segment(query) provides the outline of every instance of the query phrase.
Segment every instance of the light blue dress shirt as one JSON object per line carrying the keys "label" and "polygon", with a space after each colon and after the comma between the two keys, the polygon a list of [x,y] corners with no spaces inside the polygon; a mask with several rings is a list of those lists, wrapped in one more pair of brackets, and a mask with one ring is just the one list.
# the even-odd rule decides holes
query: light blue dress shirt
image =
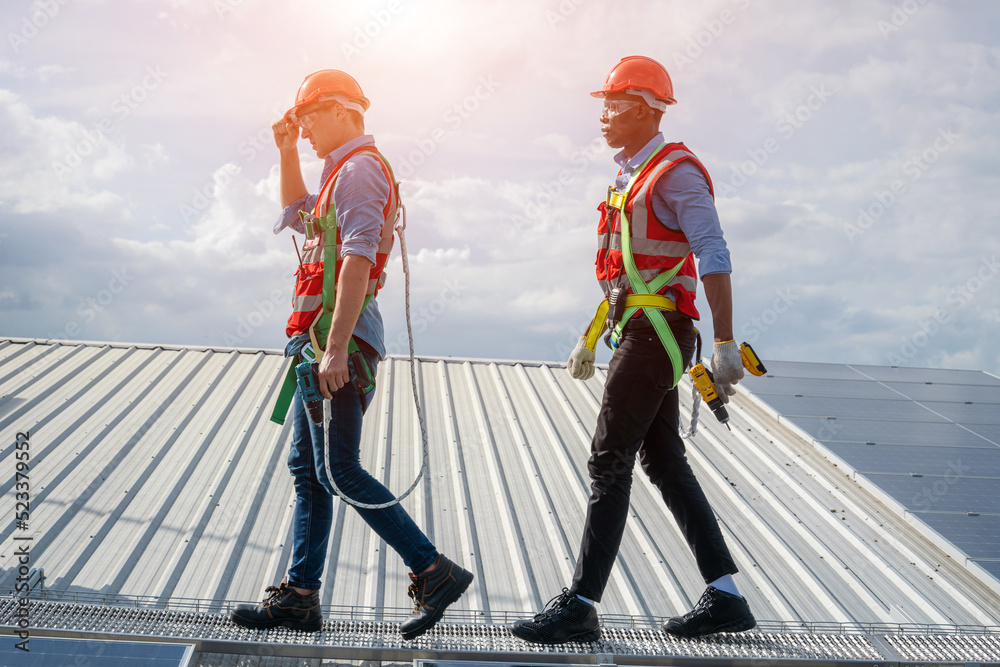
{"label": "light blue dress shirt", "polygon": [[[365,257],[374,263],[384,220],[383,210],[390,195],[390,187],[377,159],[366,154],[352,158],[343,166],[334,188],[332,199],[336,208],[338,225],[341,231],[342,256],[357,255]],[[356,325],[353,334],[373,347],[380,357],[385,357],[384,326],[375,298],[362,312]],[[283,209],[274,226],[275,235],[286,227],[303,234],[304,230],[298,214],[300,210],[313,212],[319,194],[307,194]],[[374,146],[373,135],[363,135],[346,143],[326,157],[320,183],[324,183],[338,161],[351,151],[361,146]]]}
{"label": "light blue dress shirt", "polygon": [[[682,231],[687,238],[695,257],[699,260],[699,273],[702,277],[713,273],[732,273],[730,256],[722,231],[714,201],[705,176],[699,168],[690,161],[684,161],[677,165],[659,179],[654,187],[652,199],[653,210],[658,220],[670,229]],[[613,158],[622,169],[615,183],[616,190],[623,191],[636,168],[640,166],[664,140],[663,133],[658,133],[634,157],[628,158],[622,150]]]}

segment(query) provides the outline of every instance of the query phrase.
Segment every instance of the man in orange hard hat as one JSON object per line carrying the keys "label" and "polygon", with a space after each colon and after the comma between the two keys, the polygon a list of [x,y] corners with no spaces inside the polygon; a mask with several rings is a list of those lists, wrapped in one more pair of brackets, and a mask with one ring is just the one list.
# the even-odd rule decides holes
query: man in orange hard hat
{"label": "man in orange hard hat", "polygon": [[595,603],[600,602],[617,555],[628,514],[633,467],[637,454],[643,469],[660,492],[690,546],[707,588],[693,611],[666,621],[662,630],[678,637],[694,637],[720,632],[744,631],[755,627],[755,619],[731,576],[738,572],[712,509],[685,456],[684,442],[680,435],[677,383],[697,347],[693,321],[700,317],[694,303],[699,279],[693,258],[698,257],[702,281],[713,318],[715,340],[712,367],[721,398],[727,403],[743,373],[740,351],[733,340],[732,321],[731,263],[714,204],[712,182],[704,165],[681,143],[666,143],[658,127],[664,111],[675,102],[670,77],[660,63],[644,56],[625,57],[611,70],[602,89],[591,94],[603,99],[602,132],[609,146],[622,149],[614,158],[622,169],[600,208],[597,278],[606,296],[590,327],[570,356],[567,366],[573,378],[585,380],[594,374],[594,346],[606,326],[613,351],[588,464],[592,490],[573,582],[539,614],[513,624],[513,634],[528,641],[548,644],[599,639],[600,631]]}
{"label": "man in orange hard hat", "polygon": [[[239,605],[231,614],[232,621],[249,629],[285,626],[304,631],[319,631],[322,627],[319,593],[332,526],[334,494],[340,490],[379,537],[394,549],[411,570],[409,594],[416,604],[412,615],[400,625],[403,639],[412,639],[428,631],[469,586],[474,575],[440,554],[388,490],[360,466],[362,416],[373,394],[377,365],[385,354],[382,321],[374,298],[383,279],[382,272],[393,244],[393,232],[400,208],[398,188],[386,158],[376,149],[372,135],[365,134],[364,115],[370,104],[356,80],[340,70],[322,70],[307,76],[299,89],[294,106],[272,128],[279,155],[281,213],[274,233],[288,227],[306,235],[297,273],[292,315],[288,319],[286,356],[318,362],[318,387],[331,413],[326,434],[321,417],[315,424],[291,373],[282,393],[291,403],[294,430],[288,462],[294,481],[293,545],[287,578],[276,587],[267,587],[267,598],[258,605]],[[299,131],[325,163],[319,196],[308,193],[302,177],[297,146]],[[271,419],[282,423],[289,404],[280,400]]]}

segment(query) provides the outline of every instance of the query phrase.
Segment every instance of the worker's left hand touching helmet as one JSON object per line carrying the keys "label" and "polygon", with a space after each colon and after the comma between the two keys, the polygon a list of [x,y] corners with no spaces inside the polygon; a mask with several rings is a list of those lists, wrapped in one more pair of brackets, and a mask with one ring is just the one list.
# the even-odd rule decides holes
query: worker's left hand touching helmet
{"label": "worker's left hand touching helmet", "polygon": [[715,343],[711,363],[714,380],[719,396],[724,403],[728,403],[731,396],[735,395],[736,391],[734,386],[745,374],[740,349],[734,340]]}

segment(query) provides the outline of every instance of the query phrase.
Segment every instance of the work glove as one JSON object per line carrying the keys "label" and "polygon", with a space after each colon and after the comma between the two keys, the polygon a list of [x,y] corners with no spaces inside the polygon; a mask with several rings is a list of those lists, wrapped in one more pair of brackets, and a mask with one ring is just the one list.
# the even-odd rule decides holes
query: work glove
{"label": "work glove", "polygon": [[718,394],[723,403],[728,403],[731,396],[735,395],[736,391],[734,386],[745,374],[739,347],[733,339],[729,341],[715,343],[711,363],[714,379]]}
{"label": "work glove", "polygon": [[581,336],[576,346],[572,352],[567,363],[567,368],[573,378],[580,380],[589,380],[594,374],[595,353],[585,346],[585,336]]}

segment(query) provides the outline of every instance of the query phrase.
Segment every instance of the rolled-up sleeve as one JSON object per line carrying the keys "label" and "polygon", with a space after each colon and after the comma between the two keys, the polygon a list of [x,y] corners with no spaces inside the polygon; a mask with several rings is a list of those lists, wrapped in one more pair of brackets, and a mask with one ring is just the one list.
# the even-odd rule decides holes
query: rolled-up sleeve
{"label": "rolled-up sleeve", "polygon": [[687,160],[675,166],[656,182],[653,197],[653,206],[658,218],[670,227],[682,231],[687,238],[692,250],[699,261],[699,274],[703,277],[711,274],[732,272],[730,254],[724,238],[716,207],[706,178],[697,165]]}
{"label": "rolled-up sleeve", "polygon": [[[300,211],[314,212],[318,194],[307,194],[283,209],[274,224],[273,233],[277,234],[287,227],[299,233],[304,234],[305,230],[299,215]],[[324,165],[320,179],[320,184],[325,183],[335,164],[331,158],[327,157],[324,161]]]}
{"label": "rolled-up sleeve", "polygon": [[334,199],[337,203],[337,217],[341,232],[341,256],[354,255],[365,257],[374,264],[385,218],[383,212],[390,195],[389,185],[377,160],[369,155],[359,155],[348,161],[343,167],[334,189]]}
{"label": "rolled-up sleeve", "polygon": [[277,234],[287,227],[297,232],[304,234],[305,232],[301,219],[299,215],[299,211],[314,211],[317,195],[311,194],[307,194],[283,209],[276,221],[273,228],[273,233]]}

